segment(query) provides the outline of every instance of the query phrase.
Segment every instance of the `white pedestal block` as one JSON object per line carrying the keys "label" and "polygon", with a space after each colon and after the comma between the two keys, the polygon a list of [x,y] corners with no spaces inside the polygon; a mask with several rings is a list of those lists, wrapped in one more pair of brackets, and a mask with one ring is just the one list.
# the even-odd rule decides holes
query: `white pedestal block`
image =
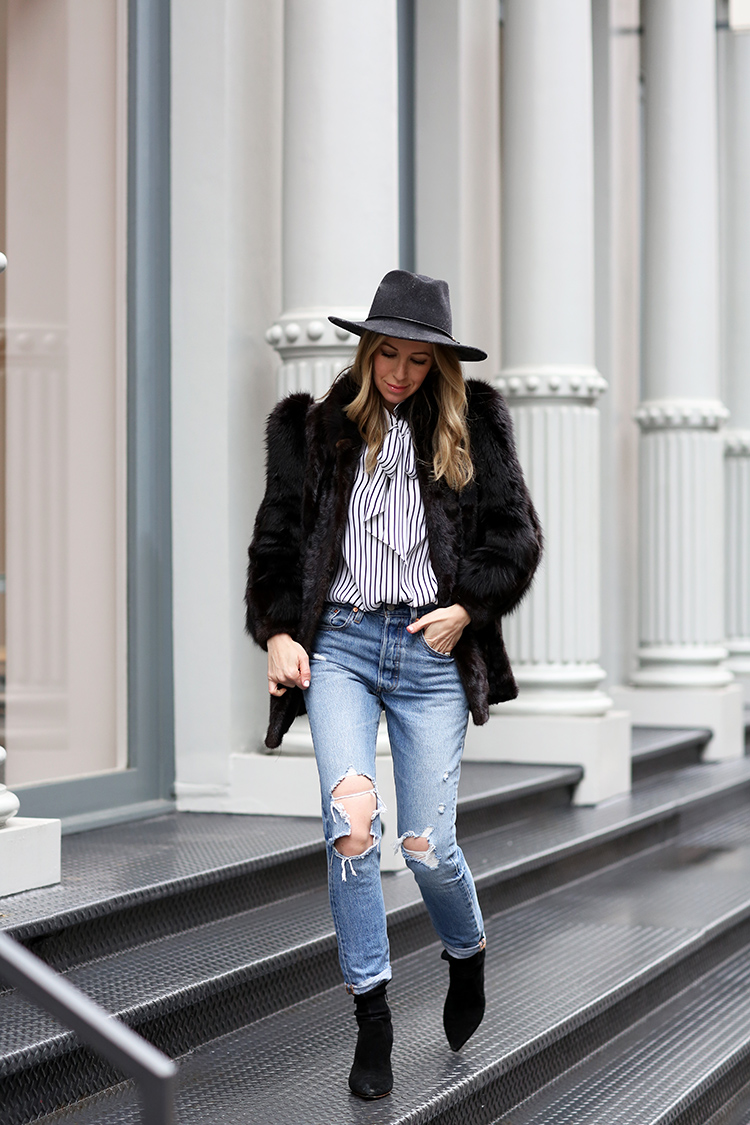
{"label": "white pedestal block", "polygon": [[744,755],[743,691],[739,684],[732,683],[722,688],[636,688],[625,686],[614,687],[610,692],[617,706],[630,710],[632,724],[645,725],[711,728],[714,734],[703,755],[704,760],[720,760],[738,758]]}
{"label": "white pedestal block", "polygon": [[0,830],[0,897],[60,882],[61,874],[61,821],[57,819],[25,818],[16,816]]}
{"label": "white pedestal block", "polygon": [[480,727],[470,726],[467,735],[464,761],[517,762],[560,765],[581,765],[585,775],[576,789],[573,803],[581,805],[597,804],[609,798],[629,793],[631,785],[630,717],[626,711],[615,710],[599,717],[565,716],[528,716],[504,715],[496,708],[487,724]]}

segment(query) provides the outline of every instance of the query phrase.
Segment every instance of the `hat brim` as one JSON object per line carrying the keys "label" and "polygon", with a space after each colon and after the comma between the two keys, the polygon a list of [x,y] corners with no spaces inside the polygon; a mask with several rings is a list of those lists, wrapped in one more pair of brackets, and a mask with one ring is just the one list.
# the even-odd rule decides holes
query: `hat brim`
{"label": "hat brim", "polygon": [[329,315],[328,320],[335,325],[343,328],[359,336],[368,331],[400,339],[417,340],[452,348],[461,360],[469,362],[478,362],[487,359],[487,353],[481,349],[461,344],[433,327],[402,319],[381,317],[371,318],[363,322],[354,322]]}

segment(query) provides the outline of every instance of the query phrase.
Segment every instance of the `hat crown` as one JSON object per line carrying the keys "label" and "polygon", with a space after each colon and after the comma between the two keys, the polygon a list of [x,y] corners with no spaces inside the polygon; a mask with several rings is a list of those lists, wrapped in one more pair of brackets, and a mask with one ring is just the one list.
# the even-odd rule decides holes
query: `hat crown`
{"label": "hat crown", "polygon": [[393,270],[386,274],[377,288],[367,319],[392,318],[404,320],[431,327],[452,337],[452,319],[450,303],[449,287],[446,281],[432,278],[402,270]]}

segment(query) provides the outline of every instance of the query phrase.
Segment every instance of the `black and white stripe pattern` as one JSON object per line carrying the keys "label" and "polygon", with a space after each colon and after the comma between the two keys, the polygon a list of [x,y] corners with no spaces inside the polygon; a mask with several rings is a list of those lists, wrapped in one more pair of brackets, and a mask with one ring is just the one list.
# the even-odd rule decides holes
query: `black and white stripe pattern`
{"label": "black and white stripe pattern", "polygon": [[415,450],[407,421],[394,413],[372,476],[368,476],[365,466],[366,448],[362,453],[351,496],[340,564],[329,590],[329,600],[343,604],[354,604],[365,610],[373,610],[385,603],[399,603],[423,607],[437,601],[437,581],[430,562],[424,511],[416,470]]}

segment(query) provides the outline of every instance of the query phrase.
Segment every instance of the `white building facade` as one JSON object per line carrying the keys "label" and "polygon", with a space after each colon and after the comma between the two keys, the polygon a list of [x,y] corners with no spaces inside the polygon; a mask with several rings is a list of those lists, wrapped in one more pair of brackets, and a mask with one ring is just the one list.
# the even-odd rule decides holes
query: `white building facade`
{"label": "white building facade", "polygon": [[[361,316],[384,273],[397,266],[449,280],[456,335],[488,350],[477,371],[507,397],[527,478],[545,530],[546,555],[531,594],[504,627],[521,694],[468,734],[466,756],[478,760],[577,763],[585,769],[575,800],[594,804],[629,790],[631,725],[708,727],[712,759],[744,755],[744,703],[750,703],[750,97],[750,14],[712,0],[323,0],[2,0],[2,233],[10,265],[2,283],[4,462],[2,641],[5,666],[5,784],[0,809],[21,808],[0,831],[0,854],[14,824],[39,833],[38,870],[55,846],[54,819],[71,831],[171,809],[315,816],[320,802],[308,728],[298,719],[279,754],[263,752],[268,700],[264,657],[243,634],[245,555],[263,489],[264,421],[279,396],[300,389],[320,396],[352,356],[356,339],[330,325],[327,315]],[[394,801],[385,733],[379,740],[379,783],[387,805]]]}

